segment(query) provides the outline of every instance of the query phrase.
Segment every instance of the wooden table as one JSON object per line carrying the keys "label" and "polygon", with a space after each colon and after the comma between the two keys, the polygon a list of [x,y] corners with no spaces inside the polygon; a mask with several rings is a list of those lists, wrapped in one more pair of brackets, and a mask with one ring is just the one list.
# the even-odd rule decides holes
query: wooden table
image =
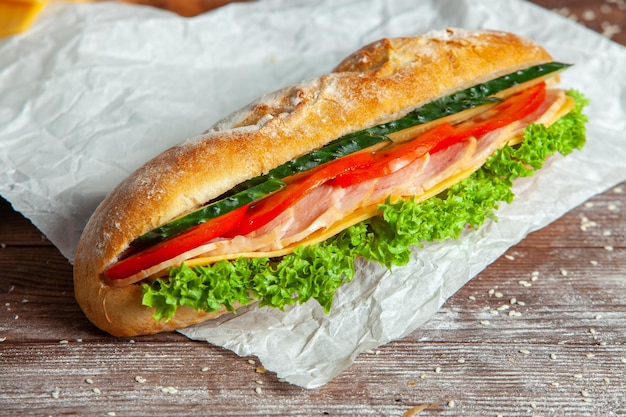
{"label": "wooden table", "polygon": [[[0,415],[182,415],[221,415],[388,416],[417,415],[416,405],[432,405],[419,415],[456,416],[626,416],[626,182],[581,205],[550,226],[529,236],[455,294],[428,323],[407,337],[360,356],[355,364],[321,389],[307,390],[279,381],[273,373],[263,372],[255,358],[241,358],[229,351],[203,343],[191,341],[176,333],[130,339],[109,337],[87,322],[73,299],[71,266],[37,229],[0,199]],[[566,0],[537,0],[539,4],[576,17],[580,21],[626,45],[624,1]]]}

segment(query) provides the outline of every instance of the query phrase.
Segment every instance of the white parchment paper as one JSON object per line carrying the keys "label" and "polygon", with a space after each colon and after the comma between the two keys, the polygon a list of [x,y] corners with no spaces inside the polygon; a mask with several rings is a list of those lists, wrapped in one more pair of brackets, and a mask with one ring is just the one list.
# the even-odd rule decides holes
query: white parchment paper
{"label": "white parchment paper", "polygon": [[339,291],[329,316],[314,302],[282,312],[256,308],[182,331],[187,336],[229,348],[241,355],[257,355],[267,369],[292,383],[311,388],[321,386],[351,364],[359,353],[406,335],[430,318],[448,297],[527,234],[550,223],[586,199],[626,179],[626,77],[626,49],[562,17],[520,0],[269,0],[231,5],[189,20],[158,9],[114,3],[49,5],[33,28],[25,34],[0,40],[0,194],[37,226],[71,262],[81,230],[97,204],[122,179],[148,159],[177,142],[200,133],[218,119],[264,93],[329,71],[341,58],[362,45],[378,38],[407,35],[447,27],[503,29],[533,38],[543,44],[557,59],[576,64],[562,75],[564,85],[582,90],[591,100],[587,148],[566,158],[554,157],[538,175],[515,184],[517,199],[499,211],[499,223],[490,222],[478,231],[464,234],[458,241],[430,245],[415,251],[410,265],[389,272],[376,265],[360,263],[356,280]]}

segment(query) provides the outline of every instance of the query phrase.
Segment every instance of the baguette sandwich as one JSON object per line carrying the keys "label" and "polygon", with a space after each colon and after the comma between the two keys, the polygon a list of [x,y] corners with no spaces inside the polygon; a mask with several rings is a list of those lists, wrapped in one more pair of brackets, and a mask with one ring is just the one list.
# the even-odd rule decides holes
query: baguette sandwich
{"label": "baguette sandwich", "polygon": [[547,51],[533,41],[505,32],[448,29],[413,37],[380,40],[360,49],[341,62],[333,72],[269,94],[216,123],[210,130],[163,152],[138,169],[112,191],[93,213],[80,239],[74,262],[75,297],[88,318],[98,327],[114,335],[129,336],[175,330],[214,318],[256,301],[260,307],[280,308],[314,299],[329,311],[336,289],[354,279],[356,259],[378,262],[390,268],[408,263],[411,249],[426,242],[458,237],[464,229],[481,225],[503,202],[511,203],[513,179],[533,174],[552,153],[567,154],[584,146],[586,117],[581,112],[586,100],[579,92],[558,89],[559,73],[570,65],[554,61]]}

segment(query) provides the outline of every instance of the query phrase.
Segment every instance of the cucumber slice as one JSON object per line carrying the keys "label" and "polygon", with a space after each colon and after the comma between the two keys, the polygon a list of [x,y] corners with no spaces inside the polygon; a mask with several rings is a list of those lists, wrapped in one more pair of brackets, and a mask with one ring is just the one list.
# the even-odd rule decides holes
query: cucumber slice
{"label": "cucumber slice", "polygon": [[285,183],[278,179],[269,179],[261,183],[253,186],[233,195],[212,203],[206,205],[199,209],[152,230],[139,237],[132,242],[130,246],[146,246],[154,244],[173,236],[190,228],[227,213],[235,209],[243,206],[260,199],[285,187]]}
{"label": "cucumber slice", "polygon": [[173,236],[187,229],[219,216],[237,208],[262,198],[285,187],[284,179],[298,173],[304,172],[325,163],[367,148],[383,141],[391,141],[386,135],[429,122],[485,104],[502,101],[493,95],[521,84],[567,68],[570,64],[552,62],[534,66],[514,72],[435,100],[412,111],[398,120],[379,125],[343,136],[318,149],[289,161],[271,170],[266,174],[245,181],[198,210],[174,220],[141,236],[130,244],[134,246],[148,246]]}

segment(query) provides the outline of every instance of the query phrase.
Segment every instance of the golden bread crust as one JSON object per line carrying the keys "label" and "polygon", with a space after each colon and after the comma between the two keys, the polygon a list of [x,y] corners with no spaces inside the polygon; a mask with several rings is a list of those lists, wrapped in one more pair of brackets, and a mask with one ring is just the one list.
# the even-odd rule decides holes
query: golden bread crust
{"label": "golden bread crust", "polygon": [[102,272],[117,260],[132,240],[146,232],[201,205],[247,179],[257,176],[284,162],[311,151],[342,135],[397,118],[425,103],[486,80],[523,68],[552,60],[549,54],[537,44],[509,33],[449,29],[414,37],[381,40],[364,47],[341,62],[332,73],[285,88],[263,97],[222,120],[206,132],[169,149],[142,166],[112,191],[95,211],[85,228],[77,249],[74,268],[75,298],[94,325],[112,334],[127,336],[173,330],[216,317],[224,312],[208,313],[182,308],[168,322],[153,320],[152,309],[141,306],[140,286],[110,287],[102,280]]}

